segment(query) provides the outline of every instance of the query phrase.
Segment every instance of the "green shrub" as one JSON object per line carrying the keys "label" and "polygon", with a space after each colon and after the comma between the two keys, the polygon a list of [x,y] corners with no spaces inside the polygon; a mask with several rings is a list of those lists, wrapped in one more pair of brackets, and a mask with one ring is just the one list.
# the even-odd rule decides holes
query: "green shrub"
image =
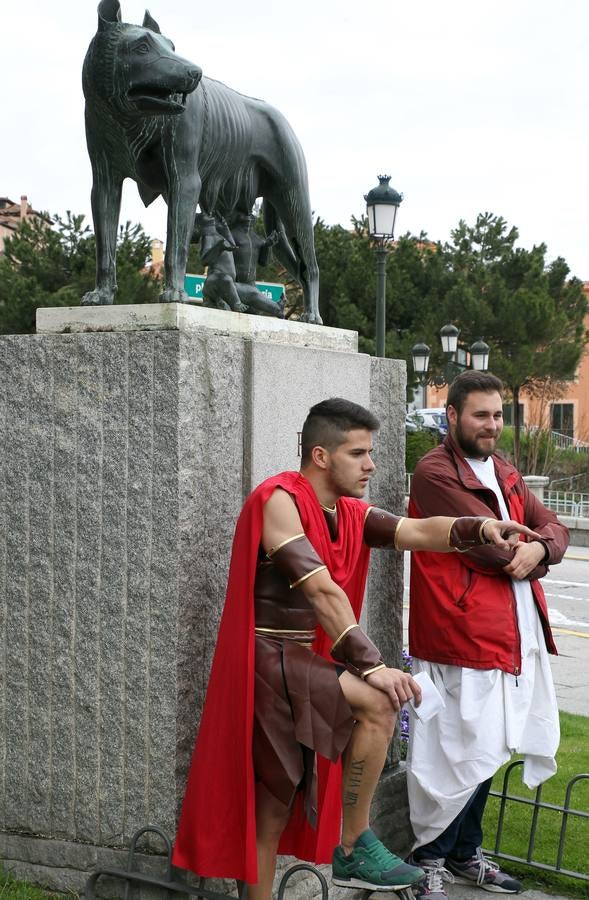
{"label": "green shrub", "polygon": [[[572,479],[570,485],[561,484],[559,490],[572,489],[581,491],[589,489],[589,454],[576,451],[572,448],[562,449],[553,445],[549,431],[543,430],[529,432],[523,428],[520,434],[520,460],[518,468],[524,474],[546,475],[553,481],[567,479]],[[513,463],[513,426],[505,426],[498,443],[498,447]]]}
{"label": "green shrub", "polygon": [[405,457],[406,471],[411,473],[414,472],[416,464],[429,450],[438,445],[438,439],[432,434],[425,431],[419,431],[406,434],[406,453]]}

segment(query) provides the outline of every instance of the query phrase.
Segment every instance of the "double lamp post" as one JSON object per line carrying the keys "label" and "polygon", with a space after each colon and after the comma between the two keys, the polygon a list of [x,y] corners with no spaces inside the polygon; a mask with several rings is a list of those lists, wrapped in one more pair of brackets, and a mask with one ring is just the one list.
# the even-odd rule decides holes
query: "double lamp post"
{"label": "double lamp post", "polygon": [[[422,342],[416,343],[411,350],[414,371],[423,386],[428,383],[440,388],[449,383],[460,372],[469,367],[465,362],[461,362],[456,359],[458,348],[459,329],[454,324],[448,324],[441,327],[440,334],[442,350],[446,358],[443,374],[438,374],[428,377],[429,364],[431,351],[429,346]],[[490,347],[480,338],[469,347],[471,369],[479,371],[488,371]]]}

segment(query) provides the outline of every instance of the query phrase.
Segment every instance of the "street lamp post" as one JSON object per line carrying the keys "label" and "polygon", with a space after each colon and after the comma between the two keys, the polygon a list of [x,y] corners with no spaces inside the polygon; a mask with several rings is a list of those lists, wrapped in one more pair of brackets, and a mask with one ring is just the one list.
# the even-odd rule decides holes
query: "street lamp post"
{"label": "street lamp post", "polygon": [[385,357],[386,311],[386,260],[388,243],[393,240],[396,217],[398,208],[404,197],[389,185],[391,175],[378,175],[379,185],[368,192],[365,196],[370,237],[376,245],[377,269],[376,330],[376,356]]}

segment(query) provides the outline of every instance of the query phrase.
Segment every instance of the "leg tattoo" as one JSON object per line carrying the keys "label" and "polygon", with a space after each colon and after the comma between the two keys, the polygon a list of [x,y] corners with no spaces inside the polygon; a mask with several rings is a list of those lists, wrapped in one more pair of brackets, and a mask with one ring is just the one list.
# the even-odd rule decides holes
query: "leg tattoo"
{"label": "leg tattoo", "polygon": [[363,759],[356,760],[352,758],[347,787],[344,798],[344,805],[349,806],[356,806],[358,802],[358,792],[361,786],[366,761]]}

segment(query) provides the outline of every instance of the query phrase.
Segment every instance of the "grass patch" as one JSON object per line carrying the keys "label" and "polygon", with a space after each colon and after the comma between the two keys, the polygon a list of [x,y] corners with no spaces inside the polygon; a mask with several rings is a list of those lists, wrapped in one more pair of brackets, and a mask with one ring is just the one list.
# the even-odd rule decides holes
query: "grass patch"
{"label": "grass patch", "polygon": [[0,867],[0,900],[47,900],[50,898],[64,900],[64,897],[74,900],[78,900],[79,895],[72,893],[66,894],[47,891],[23,881],[19,881]]}
{"label": "grass patch", "polygon": [[[589,718],[560,712],[561,740],[557,758],[558,772],[542,786],[541,801],[564,806],[566,787],[575,774],[589,773]],[[544,890],[576,897],[589,898],[589,882],[505,861],[505,867],[511,873],[522,876],[528,889],[537,886]],[[533,808],[509,800],[506,805],[502,840],[500,848],[502,852],[525,858],[527,854]],[[589,875],[589,819],[569,817],[562,861],[563,868]],[[533,861],[551,865],[555,865],[563,815],[557,811],[540,809],[539,813],[534,848],[532,855]],[[483,825],[487,850],[493,850],[499,811],[499,799],[491,797],[488,802]],[[589,811],[589,779],[577,783],[571,796],[570,807],[582,811]],[[528,790],[521,782],[521,769],[517,769],[511,774],[508,790],[510,794],[533,800],[536,792]],[[495,775],[492,790],[502,791],[505,766]]]}

